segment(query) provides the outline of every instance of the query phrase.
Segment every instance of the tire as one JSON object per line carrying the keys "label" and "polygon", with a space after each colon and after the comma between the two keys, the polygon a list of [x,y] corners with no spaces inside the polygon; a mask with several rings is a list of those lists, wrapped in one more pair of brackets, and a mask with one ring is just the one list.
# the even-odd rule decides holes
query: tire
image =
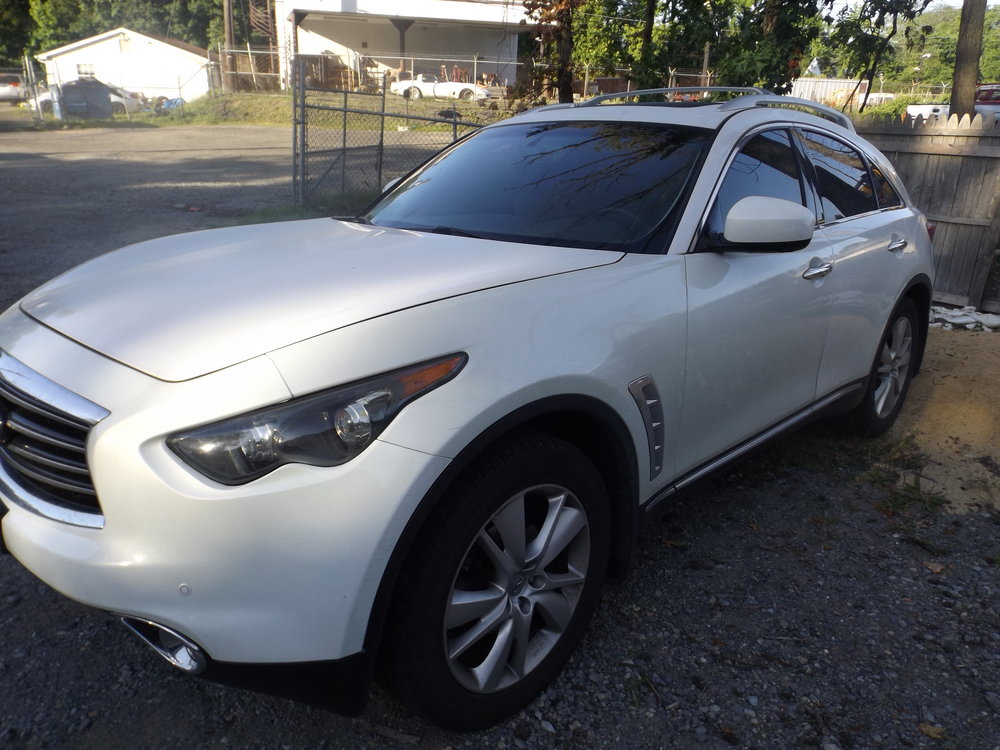
{"label": "tire", "polygon": [[119,102],[113,102],[112,105],[112,113],[115,115],[122,115],[126,114],[126,110],[125,105]]}
{"label": "tire", "polygon": [[459,94],[459,99],[467,101],[472,99],[474,94],[473,90],[469,89],[462,89]]}
{"label": "tire", "polygon": [[422,93],[420,89],[415,86],[411,86],[408,90],[409,94],[409,98],[412,100],[418,100],[422,98]]}
{"label": "tire", "polygon": [[848,430],[856,434],[873,437],[883,434],[893,425],[904,402],[919,360],[919,326],[916,307],[910,298],[904,298],[896,307],[882,336],[869,376],[869,381],[863,401],[845,417],[844,423]]}
{"label": "tire", "polygon": [[43,101],[40,106],[41,112],[44,114],[51,114],[53,110],[53,106],[51,102],[47,101]]}
{"label": "tire", "polygon": [[389,616],[384,666],[394,693],[439,725],[462,732],[484,728],[525,706],[559,673],[578,643],[598,601],[608,564],[610,528],[609,505],[602,478],[586,457],[572,445],[549,435],[529,434],[500,447],[465,473],[430,517],[403,572]]}

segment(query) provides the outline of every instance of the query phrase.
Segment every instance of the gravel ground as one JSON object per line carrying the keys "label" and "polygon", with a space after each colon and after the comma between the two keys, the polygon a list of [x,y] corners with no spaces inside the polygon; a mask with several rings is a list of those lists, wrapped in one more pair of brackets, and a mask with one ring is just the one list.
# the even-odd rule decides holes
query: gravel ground
{"label": "gravel ground", "polygon": [[[842,442],[818,425],[778,444],[765,453],[679,499],[645,536],[632,574],[624,583],[608,587],[587,638],[563,675],[532,707],[489,731],[467,735],[446,734],[415,717],[376,687],[365,715],[347,719],[324,708],[322,686],[295,677],[269,685],[271,694],[189,678],[170,669],[108,617],[62,598],[5,555],[0,562],[0,748],[542,748],[556,746],[588,748],[941,748],[997,750],[1000,743],[1000,512],[985,503],[957,510],[884,481],[895,471],[894,444]],[[288,203],[290,163],[287,132],[263,128],[179,128],[166,130],[95,130],[40,133],[0,132],[1,190],[5,230],[0,242],[0,308],[55,273],[94,254],[150,236],[232,223],[254,208]]]}

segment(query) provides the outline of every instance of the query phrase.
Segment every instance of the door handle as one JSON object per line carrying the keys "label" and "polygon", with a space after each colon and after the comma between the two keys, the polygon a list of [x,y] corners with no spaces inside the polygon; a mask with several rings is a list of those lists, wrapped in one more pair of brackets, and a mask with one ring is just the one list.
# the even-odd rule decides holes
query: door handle
{"label": "door handle", "polygon": [[887,247],[888,251],[893,252],[899,251],[904,249],[908,246],[908,242],[905,238],[896,239],[891,241]]}
{"label": "door handle", "polygon": [[824,264],[807,269],[801,276],[806,280],[816,280],[824,277],[831,273],[833,269],[833,265],[829,263],[824,263]]}

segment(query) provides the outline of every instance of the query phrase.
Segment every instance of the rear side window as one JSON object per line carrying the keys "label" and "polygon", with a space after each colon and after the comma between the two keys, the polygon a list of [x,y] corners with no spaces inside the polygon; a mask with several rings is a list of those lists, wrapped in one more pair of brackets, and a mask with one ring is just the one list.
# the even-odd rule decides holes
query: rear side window
{"label": "rear side window", "polygon": [[742,147],[730,165],[721,184],[718,196],[710,213],[706,229],[708,236],[714,240],[722,239],[725,217],[734,204],[743,198],[751,196],[775,197],[805,205],[799,165],[791,145],[788,133],[784,130],[774,130],[755,135]]}
{"label": "rear side window", "polygon": [[866,164],[860,153],[851,146],[839,140],[806,130],[802,133],[804,145],[816,171],[817,183],[824,220],[829,222],[877,210],[879,205],[874,186]]}
{"label": "rear side window", "polygon": [[879,167],[873,164],[871,169],[871,173],[874,181],[878,202],[880,208],[891,208],[900,207],[904,204],[898,193],[884,174]]}

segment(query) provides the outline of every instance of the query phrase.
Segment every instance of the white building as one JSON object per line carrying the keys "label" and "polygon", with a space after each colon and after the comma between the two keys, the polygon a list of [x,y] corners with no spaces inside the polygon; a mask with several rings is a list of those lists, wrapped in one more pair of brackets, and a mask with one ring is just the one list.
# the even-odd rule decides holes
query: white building
{"label": "white building", "polygon": [[180,41],[156,38],[124,28],[119,28],[108,32],[41,53],[36,58],[45,65],[48,84],[61,84],[84,77],[93,77],[105,83],[143,94],[150,98],[162,96],[169,98],[181,97],[189,102],[209,92],[209,63],[207,51]]}
{"label": "white building", "polygon": [[513,83],[516,77],[518,35],[531,31],[522,3],[514,0],[274,0],[277,33],[283,79],[287,80],[290,57],[296,54],[330,54],[339,59],[341,65],[362,75],[365,70],[379,72],[438,73],[445,67],[449,72],[458,67],[477,79],[485,75]]}

